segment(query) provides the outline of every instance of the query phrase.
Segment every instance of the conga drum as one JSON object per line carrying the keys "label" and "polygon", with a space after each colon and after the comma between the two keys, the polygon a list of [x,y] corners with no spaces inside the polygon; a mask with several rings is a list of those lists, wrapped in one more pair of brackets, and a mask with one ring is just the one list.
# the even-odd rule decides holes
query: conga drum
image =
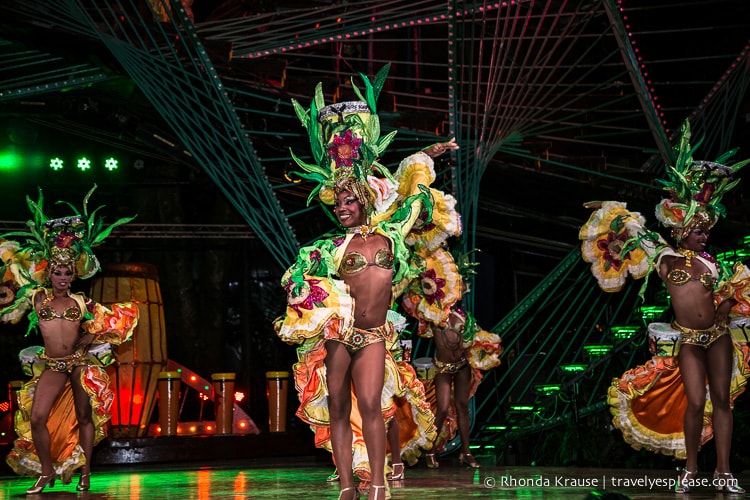
{"label": "conga drum", "polygon": [[159,373],[165,371],[168,359],[167,351],[164,310],[157,269],[154,265],[145,263],[130,263],[126,264],[107,264],[101,273],[92,279],[90,298],[111,309],[112,303],[131,302],[138,306],[139,318],[132,340],[114,348],[117,361],[107,368],[116,397],[112,407],[112,437],[140,437],[146,434],[156,401]]}
{"label": "conga drum", "polygon": [[649,350],[653,355],[658,356],[673,357],[678,355],[681,335],[680,332],[671,327],[670,323],[652,323],[648,325]]}
{"label": "conga drum", "polygon": [[423,382],[429,381],[433,379],[435,375],[435,368],[431,358],[427,357],[421,357],[413,360],[413,365],[418,378],[420,380]]}

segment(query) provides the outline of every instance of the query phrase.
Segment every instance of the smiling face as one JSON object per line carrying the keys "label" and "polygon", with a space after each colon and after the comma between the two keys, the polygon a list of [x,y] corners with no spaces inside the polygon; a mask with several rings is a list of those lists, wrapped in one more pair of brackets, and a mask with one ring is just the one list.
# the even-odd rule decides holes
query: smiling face
{"label": "smiling face", "polygon": [[334,214],[343,227],[347,228],[360,226],[367,224],[367,217],[364,207],[354,194],[349,191],[344,190],[337,193],[334,205]]}
{"label": "smiling face", "polygon": [[67,266],[56,266],[50,271],[49,276],[50,282],[53,290],[60,290],[60,291],[69,289],[71,282],[75,278],[75,274],[72,268]]}
{"label": "smiling face", "polygon": [[685,249],[700,252],[704,251],[711,231],[707,227],[701,226],[695,226],[680,242],[680,246]]}

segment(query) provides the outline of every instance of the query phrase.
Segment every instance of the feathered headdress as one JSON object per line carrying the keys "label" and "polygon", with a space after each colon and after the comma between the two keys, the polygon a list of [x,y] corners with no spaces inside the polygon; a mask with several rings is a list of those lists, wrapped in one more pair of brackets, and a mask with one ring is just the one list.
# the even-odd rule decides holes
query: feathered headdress
{"label": "feathered headdress", "polygon": [[47,280],[47,272],[59,266],[69,266],[75,271],[75,275],[82,279],[90,278],[100,270],[100,264],[92,250],[104,241],[116,227],[131,221],[134,217],[121,218],[105,228],[102,217],[96,217],[102,206],[89,213],[88,200],[98,186],[94,185],[84,198],[82,210],[67,202],[61,201],[56,202],[68,206],[73,214],[64,218],[50,219],[45,215],[43,206],[44,198],[40,188],[37,202],[27,197],[27,203],[33,218],[27,221],[28,231],[12,232],[0,235],[0,238],[14,238],[20,241],[1,241],[0,248],[4,269],[3,298],[0,309],[0,318],[5,321],[20,319],[19,311],[26,307],[31,290],[45,284]]}
{"label": "feathered headdress", "polygon": [[[333,204],[338,191],[347,190],[352,192],[370,213],[386,208],[395,196],[395,182],[388,169],[377,161],[394,138],[396,131],[381,137],[376,102],[390,68],[389,64],[380,69],[372,83],[365,75],[360,73],[365,86],[364,94],[352,80],[352,88],[361,101],[349,101],[325,106],[321,82],[316,86],[315,95],[307,111],[293,98],[292,103],[299,119],[308,132],[314,164],[306,163],[290,151],[293,159],[305,172],[293,172],[300,177],[318,182],[309,197],[308,204],[317,194],[323,203]],[[384,178],[374,177],[375,172]]]}
{"label": "feathered headdress", "polygon": [[750,162],[750,158],[728,166],[723,164],[738,152],[737,148],[723,154],[714,161],[693,160],[693,154],[702,142],[702,138],[694,147],[690,145],[691,132],[689,122],[686,121],[682,127],[682,136],[679,143],[675,148],[676,157],[675,166],[667,166],[667,180],[657,180],[670,195],[656,206],[655,216],[665,226],[671,228],[673,237],[679,240],[688,232],[697,226],[712,227],[726,212],[726,208],[721,202],[722,197],[739,183],[739,179],[735,179],[735,172]]}
{"label": "feathered headdress", "polygon": [[49,219],[44,212],[42,192],[39,188],[39,199],[35,202],[27,196],[27,204],[34,217],[27,222],[28,232],[13,232],[2,235],[3,238],[14,237],[25,237],[25,242],[21,244],[20,251],[29,255],[31,259],[43,267],[36,272],[46,271],[45,261],[52,268],[63,265],[71,266],[79,278],[88,279],[101,269],[99,263],[92,249],[99,245],[109,236],[113,229],[134,219],[134,217],[121,218],[107,227],[104,226],[102,217],[96,217],[102,206],[89,213],[88,206],[89,199],[98,186],[94,185],[84,198],[81,211],[69,202],[61,201],[56,202],[68,206],[74,214],[63,218]]}

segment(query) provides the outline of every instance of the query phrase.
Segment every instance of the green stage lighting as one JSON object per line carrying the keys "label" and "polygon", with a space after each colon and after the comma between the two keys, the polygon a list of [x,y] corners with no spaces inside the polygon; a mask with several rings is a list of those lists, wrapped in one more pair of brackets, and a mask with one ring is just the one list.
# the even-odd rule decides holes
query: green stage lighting
{"label": "green stage lighting", "polygon": [[91,167],[91,162],[88,158],[84,157],[80,157],[77,162],[77,166],[80,170],[85,171],[90,169]]}
{"label": "green stage lighting", "polygon": [[63,160],[57,157],[50,159],[49,165],[52,170],[57,171],[63,169],[64,165],[64,164]]}
{"label": "green stage lighting", "polygon": [[0,151],[0,171],[19,171],[22,167],[22,156],[11,149],[4,149]]}
{"label": "green stage lighting", "polygon": [[118,167],[118,160],[113,157],[111,157],[105,160],[105,168],[111,172],[112,171],[116,170]]}

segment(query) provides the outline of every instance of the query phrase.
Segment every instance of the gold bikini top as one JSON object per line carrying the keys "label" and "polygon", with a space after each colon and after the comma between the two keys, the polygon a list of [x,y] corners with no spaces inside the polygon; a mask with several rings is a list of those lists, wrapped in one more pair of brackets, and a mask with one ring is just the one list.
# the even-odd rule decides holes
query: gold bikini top
{"label": "gold bikini top", "polygon": [[[691,281],[699,281],[707,290],[712,290],[718,281],[712,272],[707,271],[696,277],[695,277],[686,269],[673,269],[668,272],[666,277],[669,282],[677,286],[681,286]],[[694,251],[686,249],[678,249],[677,253],[685,258],[685,264],[686,268],[692,268],[692,258],[697,258],[702,256]],[[703,257],[704,263],[709,262]]]}
{"label": "gold bikini top", "polygon": [[39,319],[43,321],[50,321],[56,319],[62,319],[68,321],[78,321],[82,319],[82,313],[76,304],[66,309],[62,314],[58,314],[54,308],[47,304],[51,299],[51,296],[45,293],[45,297],[40,307],[38,314]]}
{"label": "gold bikini top", "polygon": [[393,269],[394,254],[387,248],[381,248],[376,253],[373,262],[368,262],[366,257],[361,253],[354,251],[345,254],[340,265],[340,272],[343,274],[356,274],[371,266],[376,266],[383,269]]}
{"label": "gold bikini top", "polygon": [[673,269],[667,273],[667,280],[671,283],[677,286],[681,286],[691,281],[699,281],[707,289],[712,289],[717,281],[710,272],[706,272],[694,278],[691,273],[684,269]]}

